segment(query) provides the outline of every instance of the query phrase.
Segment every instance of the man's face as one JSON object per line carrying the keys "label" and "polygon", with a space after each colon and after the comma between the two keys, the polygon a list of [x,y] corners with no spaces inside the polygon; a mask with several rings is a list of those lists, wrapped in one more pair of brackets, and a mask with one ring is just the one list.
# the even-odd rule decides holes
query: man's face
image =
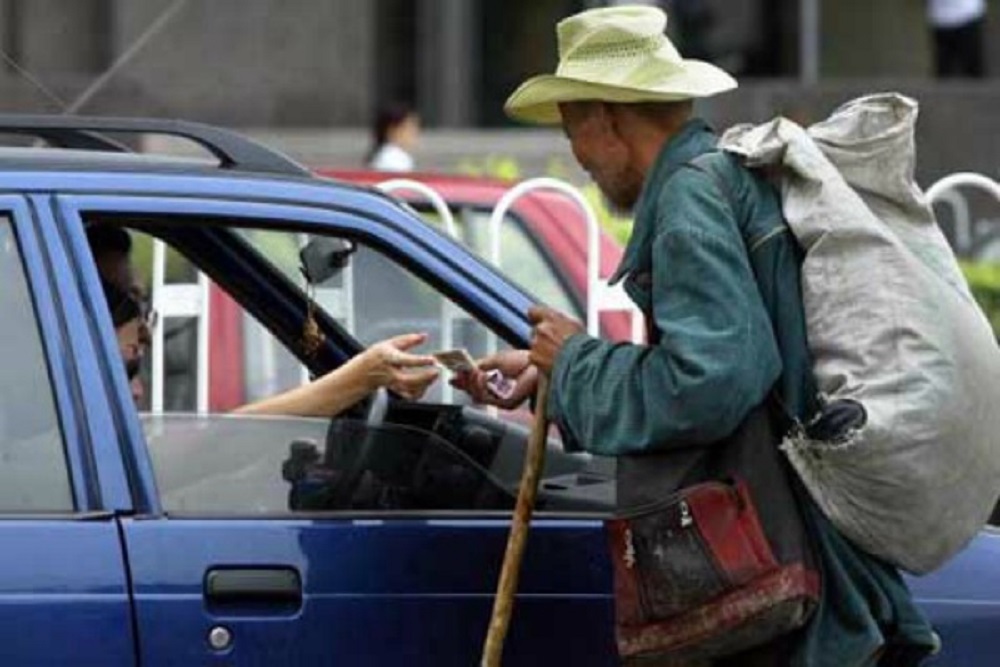
{"label": "man's face", "polygon": [[573,154],[580,165],[591,177],[614,208],[626,213],[630,212],[639,198],[643,183],[643,176],[633,163],[631,151],[618,132],[613,111],[608,105],[597,102],[570,102],[559,105],[564,133],[570,141]]}

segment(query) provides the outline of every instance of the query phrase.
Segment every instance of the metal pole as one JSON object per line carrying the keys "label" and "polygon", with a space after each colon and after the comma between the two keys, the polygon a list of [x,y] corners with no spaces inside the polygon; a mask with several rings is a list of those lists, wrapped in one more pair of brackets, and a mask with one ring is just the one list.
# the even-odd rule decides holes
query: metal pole
{"label": "metal pole", "polygon": [[805,85],[811,86],[818,83],[820,74],[821,16],[820,0],[800,0],[800,74],[801,82]]}
{"label": "metal pole", "polygon": [[62,113],[66,115],[74,114],[81,108],[115,75],[147,45],[174,17],[187,2],[187,0],[177,0],[166,9],[115,61],[111,66],[88,86]]}

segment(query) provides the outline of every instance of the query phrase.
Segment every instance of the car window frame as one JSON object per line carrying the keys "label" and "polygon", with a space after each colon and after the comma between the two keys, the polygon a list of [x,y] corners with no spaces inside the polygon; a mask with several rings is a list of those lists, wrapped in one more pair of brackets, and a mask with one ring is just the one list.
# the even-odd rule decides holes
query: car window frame
{"label": "car window frame", "polygon": [[[102,425],[109,417],[107,407],[98,390],[100,381],[96,374],[96,357],[73,276],[74,271],[65,249],[65,238],[57,225],[47,196],[23,195],[0,195],[0,209],[10,213],[42,348],[65,457],[67,478],[74,507],[63,512],[47,512],[42,516],[64,518],[100,518],[117,509],[130,509],[130,503],[119,493],[122,489],[121,469],[106,455],[109,448],[117,449],[116,442],[100,448]],[[35,519],[43,515],[0,511],[0,519],[23,517]]]}
{"label": "car window frame", "polygon": [[[529,327],[523,314],[531,303],[529,295],[503,281],[504,293],[489,289],[489,280],[502,281],[502,276],[472,274],[461,262],[483,263],[476,255],[445,235],[437,234],[455,246],[463,256],[457,259],[410,234],[401,222],[394,222],[360,209],[311,205],[307,202],[269,201],[222,198],[212,195],[82,193],[56,196],[61,217],[71,221],[74,249],[82,270],[81,289],[88,293],[89,306],[94,310],[104,305],[96,269],[83,233],[84,221],[92,216],[182,218],[219,221],[229,226],[254,226],[288,232],[301,231],[357,239],[396,261],[447,297],[470,305],[469,313],[501,338],[516,345],[525,345]],[[108,388],[108,398],[117,404],[116,421],[129,468],[128,476],[135,494],[135,512],[140,516],[163,516],[148,448],[135,407],[122,373],[118,373]],[[114,338],[108,315],[97,316],[106,361],[112,358],[110,347]],[[305,360],[307,365],[314,374],[330,370]],[[406,213],[408,226],[415,222],[433,232],[426,224]],[[243,307],[256,315],[258,311],[230,292]],[[340,326],[324,314],[324,328]],[[300,291],[272,267],[271,274]],[[362,347],[356,342],[352,354]],[[352,516],[342,512],[338,516]]]}

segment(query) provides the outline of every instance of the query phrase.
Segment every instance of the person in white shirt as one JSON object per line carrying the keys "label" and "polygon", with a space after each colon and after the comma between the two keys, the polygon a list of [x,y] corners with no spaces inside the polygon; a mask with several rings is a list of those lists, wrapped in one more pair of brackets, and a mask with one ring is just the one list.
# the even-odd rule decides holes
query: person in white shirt
{"label": "person in white shirt", "polygon": [[394,104],[381,108],[376,117],[373,129],[373,145],[368,155],[367,163],[369,168],[380,171],[399,172],[413,171],[414,160],[411,154],[418,140],[420,129],[419,115],[412,109],[404,105]]}
{"label": "person in white shirt", "polygon": [[983,41],[983,28],[987,9],[985,0],[927,0],[928,19],[932,32],[935,60],[935,72],[938,77],[983,77],[985,73]]}

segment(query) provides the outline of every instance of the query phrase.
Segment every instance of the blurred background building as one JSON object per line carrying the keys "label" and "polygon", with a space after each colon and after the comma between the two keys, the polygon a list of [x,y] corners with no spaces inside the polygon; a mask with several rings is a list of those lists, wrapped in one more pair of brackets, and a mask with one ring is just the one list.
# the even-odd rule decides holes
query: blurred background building
{"label": "blurred background building", "polygon": [[[502,115],[502,100],[528,75],[552,70],[556,60],[554,25],[558,19],[583,8],[608,4],[609,0],[0,0],[0,111],[169,116],[215,123],[245,130],[294,154],[309,165],[360,167],[370,142],[368,125],[379,105],[393,100],[411,103],[419,112],[425,129],[415,153],[418,168],[435,170],[480,169],[492,159],[515,165],[521,176],[557,171],[579,178],[565,141],[557,131],[513,126]],[[863,93],[897,89],[920,101],[918,180],[925,185],[954,170],[973,170],[997,177],[1000,155],[1000,77],[1000,0],[987,0],[984,46],[985,78],[936,79],[926,0],[659,0],[670,15],[669,31],[685,55],[711,60],[740,77],[741,89],[704,104],[701,112],[720,128],[739,121],[763,121],[780,112],[802,121],[822,118],[841,102]]]}

